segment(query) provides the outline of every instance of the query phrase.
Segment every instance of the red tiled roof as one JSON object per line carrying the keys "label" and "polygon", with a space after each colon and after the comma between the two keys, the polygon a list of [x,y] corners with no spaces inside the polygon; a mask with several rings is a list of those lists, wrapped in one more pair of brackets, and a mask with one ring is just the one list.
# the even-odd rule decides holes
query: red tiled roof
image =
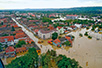
{"label": "red tiled roof", "polygon": [[59,26],[56,28],[60,29],[63,28]]}
{"label": "red tiled roof", "polygon": [[3,37],[0,37],[0,42],[5,42],[4,38],[5,39],[7,39],[8,43],[10,41],[14,41],[14,37],[12,36],[7,36]]}
{"label": "red tiled roof", "polygon": [[26,51],[28,49],[26,47],[22,47],[20,48],[16,48],[16,52],[18,53],[19,52]]}
{"label": "red tiled roof", "polygon": [[69,27],[74,28],[77,27],[73,25]]}
{"label": "red tiled roof", "polygon": [[37,33],[37,32],[40,30],[36,29],[33,31]]}
{"label": "red tiled roof", "polygon": [[71,38],[67,36],[65,37],[67,40],[71,40]]}
{"label": "red tiled roof", "polygon": [[7,26],[7,25],[2,25],[0,28],[8,27]]}
{"label": "red tiled roof", "polygon": [[21,33],[16,33],[15,37],[16,39],[21,38],[26,36],[23,32]]}
{"label": "red tiled roof", "polygon": [[18,31],[14,31],[13,33],[22,33],[24,31],[20,30],[16,30]]}
{"label": "red tiled roof", "polygon": [[5,51],[6,53],[15,51],[14,48],[15,47],[10,46],[8,47],[7,47]]}
{"label": "red tiled roof", "polygon": [[48,29],[53,30],[55,28],[53,26],[49,26]]}
{"label": "red tiled roof", "polygon": [[49,33],[53,31],[58,31],[56,29],[50,30],[44,31],[46,30],[41,29],[40,32],[43,33]]}
{"label": "red tiled roof", "polygon": [[55,17],[55,14],[50,14],[49,17]]}
{"label": "red tiled roof", "polygon": [[34,16],[36,15],[32,14],[33,17],[36,17]]}
{"label": "red tiled roof", "polygon": [[58,39],[56,39],[52,42],[57,43],[55,44],[62,42]]}

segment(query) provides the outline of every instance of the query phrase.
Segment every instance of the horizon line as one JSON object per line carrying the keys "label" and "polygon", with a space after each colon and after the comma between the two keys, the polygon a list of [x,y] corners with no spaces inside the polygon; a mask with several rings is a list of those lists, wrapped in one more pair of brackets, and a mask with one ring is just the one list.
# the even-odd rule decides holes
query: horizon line
{"label": "horizon line", "polygon": [[[60,8],[20,8],[16,9],[18,8],[13,9],[15,8],[11,9],[0,9],[1,10],[17,10],[30,9],[68,9],[65,7],[66,8],[62,7]],[[76,8],[89,7],[102,7],[102,6],[82,6],[78,7],[68,7],[69,9],[72,8]]]}

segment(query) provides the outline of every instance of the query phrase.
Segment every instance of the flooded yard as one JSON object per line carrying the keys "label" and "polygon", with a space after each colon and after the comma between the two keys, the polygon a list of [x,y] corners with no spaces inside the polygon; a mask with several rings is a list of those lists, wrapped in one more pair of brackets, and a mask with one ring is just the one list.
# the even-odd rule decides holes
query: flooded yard
{"label": "flooded yard", "polygon": [[[84,29],[78,30],[75,32],[68,33],[74,35],[75,36],[75,40],[73,42],[73,47],[71,48],[69,48],[69,50],[62,49],[64,50],[60,49],[56,50],[57,52],[57,54],[61,54],[66,55],[66,56],[71,58],[75,58],[83,68],[102,68],[102,64],[101,66],[102,60],[102,40],[96,40],[96,38],[88,39],[86,35],[85,37],[84,34],[87,30],[88,33],[90,30],[89,28],[89,30]],[[79,33],[82,33],[83,35],[83,37],[79,37]]]}

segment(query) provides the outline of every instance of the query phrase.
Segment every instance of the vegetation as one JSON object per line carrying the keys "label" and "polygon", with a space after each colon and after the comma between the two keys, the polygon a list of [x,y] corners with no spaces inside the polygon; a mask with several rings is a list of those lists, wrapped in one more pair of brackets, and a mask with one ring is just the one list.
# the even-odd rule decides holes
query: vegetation
{"label": "vegetation", "polygon": [[21,57],[17,58],[11,62],[11,63],[6,66],[8,68],[13,68],[11,67],[18,68],[36,68],[40,67],[45,68],[51,68],[49,67],[54,68],[54,67],[63,68],[81,68],[83,67],[79,66],[78,62],[74,59],[67,58],[66,56],[62,55],[57,56],[56,53],[56,51],[51,50],[50,52],[48,49],[47,53],[43,54],[42,53],[40,57],[39,58],[35,48],[30,48],[28,51],[28,53]]}
{"label": "vegetation", "polygon": [[63,43],[65,44],[63,45],[69,46],[72,44],[68,41],[67,41]]}
{"label": "vegetation", "polygon": [[88,36],[88,32],[84,32],[86,33],[83,35]]}
{"label": "vegetation", "polygon": [[86,27],[87,31],[89,28],[90,27]]}
{"label": "vegetation", "polygon": [[15,27],[14,29],[13,25],[11,31],[15,31]]}
{"label": "vegetation", "polygon": [[80,37],[84,37],[83,36],[80,32],[79,35]]}
{"label": "vegetation", "polygon": [[6,68],[13,68],[11,67],[16,68],[38,68],[38,55],[35,48],[30,48],[28,51],[28,53],[21,57],[17,58],[11,62],[11,63],[6,66]]}
{"label": "vegetation", "polygon": [[27,43],[23,40],[21,41],[19,41],[16,45],[15,47],[18,48],[23,46],[21,45],[25,45]]}
{"label": "vegetation", "polygon": [[92,37],[90,36],[87,37],[90,39],[92,39]]}
{"label": "vegetation", "polygon": [[72,38],[74,38],[76,37],[72,35]]}
{"label": "vegetation", "polygon": [[50,18],[44,17],[42,18],[42,22],[49,22],[49,24],[52,24],[52,20],[51,22]]}
{"label": "vegetation", "polygon": [[5,36],[9,36],[9,34],[3,34],[2,37]]}
{"label": "vegetation", "polygon": [[60,39],[61,37],[62,36],[57,37]]}
{"label": "vegetation", "polygon": [[52,38],[53,40],[57,39],[58,35],[59,34],[55,32],[52,34]]}
{"label": "vegetation", "polygon": [[[78,68],[82,66],[79,66],[78,62],[74,59],[67,58],[66,56],[62,55],[56,56],[56,52],[52,50],[50,51],[49,51],[45,54],[41,56],[42,58],[41,59],[42,61],[41,62],[42,68],[47,68],[52,67],[52,68],[56,67],[61,68]],[[53,67],[53,65],[54,65],[54,66]]]}

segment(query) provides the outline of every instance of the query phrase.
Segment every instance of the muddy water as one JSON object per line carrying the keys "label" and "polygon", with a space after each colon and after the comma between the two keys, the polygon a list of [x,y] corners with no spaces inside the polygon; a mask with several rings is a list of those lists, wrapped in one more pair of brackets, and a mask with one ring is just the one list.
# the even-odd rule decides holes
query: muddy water
{"label": "muddy water", "polygon": [[[75,31],[77,32],[72,32],[68,34],[73,34],[75,36],[75,40],[73,42],[73,47],[66,51],[65,49],[61,50],[63,49],[56,50],[57,52],[57,54],[61,54],[66,55],[66,56],[71,58],[75,58],[83,68],[102,68],[102,64],[101,66],[102,60],[102,41],[100,40],[97,41],[95,38],[89,39],[85,36],[83,34],[83,37],[79,37],[79,33],[80,33],[84,34],[87,30],[88,33],[90,30],[89,28],[89,30],[83,29],[79,30]],[[88,63],[87,65],[86,67],[86,63]]]}

